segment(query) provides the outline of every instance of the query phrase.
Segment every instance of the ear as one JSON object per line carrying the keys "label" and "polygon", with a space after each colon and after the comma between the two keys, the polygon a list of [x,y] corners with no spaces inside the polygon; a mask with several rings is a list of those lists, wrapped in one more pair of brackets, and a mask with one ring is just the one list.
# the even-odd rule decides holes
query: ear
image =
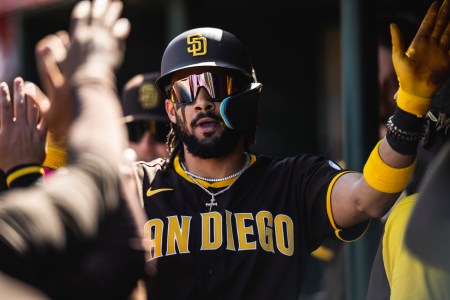
{"label": "ear", "polygon": [[169,118],[171,122],[176,124],[176,118],[175,113],[176,115],[175,103],[167,99],[166,98],[165,105],[166,111]]}

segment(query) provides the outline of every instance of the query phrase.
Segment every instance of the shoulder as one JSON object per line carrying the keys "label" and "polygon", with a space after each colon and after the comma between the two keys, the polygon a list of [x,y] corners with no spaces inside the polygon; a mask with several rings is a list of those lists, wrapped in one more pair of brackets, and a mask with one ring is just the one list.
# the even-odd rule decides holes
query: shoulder
{"label": "shoulder", "polygon": [[144,174],[148,174],[152,179],[156,173],[164,169],[168,163],[168,159],[158,158],[148,162],[142,161],[138,161],[133,163],[134,170],[137,177],[142,178],[144,177]]}

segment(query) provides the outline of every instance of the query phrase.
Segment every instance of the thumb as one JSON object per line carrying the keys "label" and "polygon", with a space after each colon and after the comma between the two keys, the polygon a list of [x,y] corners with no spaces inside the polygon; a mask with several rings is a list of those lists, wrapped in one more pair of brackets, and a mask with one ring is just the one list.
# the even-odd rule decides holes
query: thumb
{"label": "thumb", "polygon": [[405,52],[405,48],[403,39],[399,28],[397,24],[393,23],[390,24],[390,29],[392,44],[392,56],[393,60],[403,57]]}

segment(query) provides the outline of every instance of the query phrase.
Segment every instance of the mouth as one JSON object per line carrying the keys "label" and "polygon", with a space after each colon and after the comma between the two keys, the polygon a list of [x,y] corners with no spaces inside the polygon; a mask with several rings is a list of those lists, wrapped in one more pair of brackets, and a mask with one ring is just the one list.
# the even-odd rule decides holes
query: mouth
{"label": "mouth", "polygon": [[212,132],[219,128],[220,126],[220,122],[213,118],[205,117],[207,118],[202,118],[198,120],[195,124],[195,127],[201,131],[201,132],[206,133]]}

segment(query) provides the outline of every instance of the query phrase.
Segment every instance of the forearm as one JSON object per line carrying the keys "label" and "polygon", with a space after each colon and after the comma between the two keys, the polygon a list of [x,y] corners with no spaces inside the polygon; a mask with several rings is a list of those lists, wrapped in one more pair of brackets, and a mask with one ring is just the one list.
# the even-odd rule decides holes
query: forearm
{"label": "forearm", "polygon": [[[70,152],[83,152],[87,150],[92,151],[102,156],[113,164],[117,165],[122,159],[122,153],[125,148],[126,138],[125,128],[118,121],[121,115],[121,110],[115,86],[114,75],[110,70],[105,70],[94,65],[79,70],[73,77],[71,81],[71,92],[74,98],[79,100],[76,103],[79,107],[75,110],[79,112],[73,124],[69,134],[69,160],[73,159],[74,155]],[[98,113],[102,111],[102,118],[98,118]]]}

